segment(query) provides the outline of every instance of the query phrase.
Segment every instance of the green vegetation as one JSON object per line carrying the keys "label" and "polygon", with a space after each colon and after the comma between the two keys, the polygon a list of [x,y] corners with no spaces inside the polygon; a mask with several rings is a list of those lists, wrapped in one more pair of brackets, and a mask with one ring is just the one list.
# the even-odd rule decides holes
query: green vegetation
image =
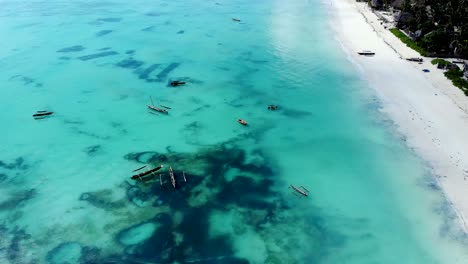
{"label": "green vegetation", "polygon": [[444,75],[449,79],[450,79],[455,86],[458,87],[468,96],[468,82],[467,80],[463,78],[463,71],[462,71],[458,68],[454,68],[445,72]]}
{"label": "green vegetation", "polygon": [[426,56],[427,54],[426,50],[420,46],[419,46],[417,42],[413,41],[407,36],[397,28],[393,28],[389,30],[404,43],[409,47],[418,52],[423,56]]}
{"label": "green vegetation", "polygon": [[[468,82],[467,80],[463,78],[463,72],[458,66],[450,69],[445,72],[444,74],[447,78],[451,80],[454,85],[459,88],[468,96]],[[434,59],[430,62],[434,65],[441,65],[445,68],[449,66],[453,64],[448,61],[443,59]]]}
{"label": "green vegetation", "polygon": [[430,62],[434,65],[442,65],[444,68],[450,65],[451,63],[449,61],[442,59],[434,59]]}
{"label": "green vegetation", "polygon": [[411,32],[418,33],[416,38],[417,46],[422,47],[429,55],[441,54],[454,57],[468,58],[468,0],[448,0],[444,1],[440,0],[380,0],[384,7],[394,6],[402,11],[403,19],[397,21],[398,28],[407,30]]}

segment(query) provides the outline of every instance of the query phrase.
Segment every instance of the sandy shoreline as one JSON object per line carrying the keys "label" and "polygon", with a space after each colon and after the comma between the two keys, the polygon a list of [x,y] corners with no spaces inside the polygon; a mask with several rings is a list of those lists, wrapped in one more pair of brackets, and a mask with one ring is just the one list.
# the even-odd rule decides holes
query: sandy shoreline
{"label": "sandy shoreline", "polygon": [[[468,165],[468,98],[444,76],[443,72],[430,63],[430,58],[425,58],[423,65],[407,61],[403,58],[414,57],[421,57],[417,52],[409,48],[382,25],[375,14],[363,3],[357,3],[353,0],[332,0],[324,3],[330,6],[332,28],[336,31],[339,41],[352,60],[362,71],[371,87],[375,89],[383,104],[383,111],[391,117],[397,125],[399,132],[406,136],[408,145],[412,148],[425,160],[429,162],[447,198],[458,215],[463,229],[468,232]],[[356,52],[367,49],[377,52],[375,57],[360,57]],[[430,69],[430,73],[421,72],[425,68]]]}

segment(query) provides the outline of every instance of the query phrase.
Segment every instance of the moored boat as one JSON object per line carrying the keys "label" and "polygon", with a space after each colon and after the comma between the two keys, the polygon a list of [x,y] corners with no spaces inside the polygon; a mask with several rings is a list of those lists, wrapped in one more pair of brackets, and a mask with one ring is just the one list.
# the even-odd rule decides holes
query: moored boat
{"label": "moored boat", "polygon": [[410,57],[412,58],[407,58],[406,60],[410,61],[419,62],[423,62],[423,59],[422,58]]}
{"label": "moored boat", "polygon": [[[163,168],[163,165],[161,165],[153,169],[131,176],[131,179],[141,179],[143,177],[148,176],[148,175],[153,173]],[[137,171],[147,166],[144,166],[135,170],[133,171]]]}
{"label": "moored boat", "polygon": [[171,81],[170,84],[172,87],[176,87],[181,85],[185,85],[187,83],[183,81],[174,80],[176,81]]}
{"label": "moored boat", "polygon": [[270,110],[278,110],[279,106],[277,105],[269,105],[268,108]]}
{"label": "moored boat", "polygon": [[176,188],[176,182],[174,173],[172,168],[170,165],[169,170],[169,171],[171,182],[174,188]]}
{"label": "moored boat", "polygon": [[147,107],[151,110],[166,114],[168,114],[168,111],[165,109],[160,108],[153,106],[147,105]]}
{"label": "moored boat", "polygon": [[53,112],[47,111],[37,111],[37,113],[32,115],[34,116],[32,117],[36,118],[45,117],[53,114]]}
{"label": "moored boat", "polygon": [[242,119],[238,119],[238,122],[243,125],[246,126],[249,124],[244,120]]}
{"label": "moored boat", "polygon": [[299,194],[304,196],[308,196],[309,191],[304,187],[303,186],[297,187],[291,184],[290,187]]}
{"label": "moored boat", "polygon": [[364,50],[362,51],[357,53],[360,55],[371,56],[375,55],[375,52],[368,50]]}

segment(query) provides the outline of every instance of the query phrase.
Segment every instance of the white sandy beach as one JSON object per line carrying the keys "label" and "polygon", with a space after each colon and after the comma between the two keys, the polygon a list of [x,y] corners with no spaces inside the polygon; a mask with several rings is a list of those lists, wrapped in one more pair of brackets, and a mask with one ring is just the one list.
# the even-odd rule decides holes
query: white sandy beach
{"label": "white sandy beach", "polygon": [[[445,194],[461,220],[462,227],[467,233],[468,227],[468,163],[468,98],[443,75],[443,71],[438,69],[430,63],[431,58],[426,58],[423,64],[406,61],[407,57],[421,57],[417,52],[409,48],[384,27],[367,5],[363,3],[357,3],[353,0],[330,0],[329,4],[332,17],[332,26],[338,35],[338,39],[353,62],[357,64],[371,87],[375,89],[382,102],[383,110],[396,124],[400,133],[406,136],[408,145],[412,148],[425,160],[429,162]],[[369,49],[377,53],[374,57],[358,56],[357,51]],[[429,69],[430,73],[421,72],[425,68]]]}

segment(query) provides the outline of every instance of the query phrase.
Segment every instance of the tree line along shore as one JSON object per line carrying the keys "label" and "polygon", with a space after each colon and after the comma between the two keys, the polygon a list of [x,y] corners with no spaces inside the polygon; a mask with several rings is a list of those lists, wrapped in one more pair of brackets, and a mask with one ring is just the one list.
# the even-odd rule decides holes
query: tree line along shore
{"label": "tree line along shore", "polygon": [[[377,11],[383,11],[392,16],[394,27],[389,29],[398,38],[409,47],[426,57],[433,57],[432,64],[436,64],[439,69],[445,70],[444,75],[451,80],[454,85],[459,88],[468,96],[468,1],[464,0],[450,0],[446,1],[434,0],[355,0],[358,2],[367,2],[370,7]],[[441,58],[454,58],[457,60],[451,62]],[[378,16],[385,20],[385,16]]]}

